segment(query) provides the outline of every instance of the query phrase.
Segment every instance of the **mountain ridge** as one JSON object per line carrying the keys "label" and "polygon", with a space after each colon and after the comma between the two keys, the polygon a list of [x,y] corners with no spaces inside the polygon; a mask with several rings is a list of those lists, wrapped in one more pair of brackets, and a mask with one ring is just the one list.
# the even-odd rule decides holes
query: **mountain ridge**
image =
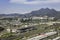
{"label": "mountain ridge", "polygon": [[60,11],[56,11],[55,9],[43,8],[39,9],[41,10],[36,10],[31,12],[31,13],[26,14],[26,16],[29,17],[27,15],[32,16],[45,16],[45,15],[50,17],[54,17],[59,18],[60,16]]}
{"label": "mountain ridge", "polygon": [[53,17],[60,18],[60,11],[56,11],[55,9],[43,8],[41,8],[41,9],[33,11],[29,13],[23,14],[16,13],[10,14],[0,14],[0,16],[16,16],[23,17],[27,17],[40,16],[46,16],[44,15],[51,17]]}

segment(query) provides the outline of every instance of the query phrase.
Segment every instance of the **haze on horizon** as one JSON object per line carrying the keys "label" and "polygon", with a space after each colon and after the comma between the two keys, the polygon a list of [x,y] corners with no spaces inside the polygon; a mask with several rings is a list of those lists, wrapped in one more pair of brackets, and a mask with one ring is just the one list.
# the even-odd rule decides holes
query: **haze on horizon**
{"label": "haze on horizon", "polygon": [[7,14],[14,13],[18,13],[22,14],[30,12],[34,10],[38,10],[42,8],[52,8],[56,10],[60,11],[60,0],[0,0],[0,14]]}

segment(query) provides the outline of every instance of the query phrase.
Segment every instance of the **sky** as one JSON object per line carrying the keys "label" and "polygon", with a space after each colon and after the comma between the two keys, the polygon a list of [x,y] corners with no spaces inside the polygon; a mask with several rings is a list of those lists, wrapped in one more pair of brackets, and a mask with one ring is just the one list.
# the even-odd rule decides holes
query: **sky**
{"label": "sky", "polygon": [[52,9],[52,8],[56,10],[60,11],[60,0],[0,0],[0,14],[9,14],[16,13],[23,14],[31,12],[31,11],[38,10],[42,8],[48,8]]}

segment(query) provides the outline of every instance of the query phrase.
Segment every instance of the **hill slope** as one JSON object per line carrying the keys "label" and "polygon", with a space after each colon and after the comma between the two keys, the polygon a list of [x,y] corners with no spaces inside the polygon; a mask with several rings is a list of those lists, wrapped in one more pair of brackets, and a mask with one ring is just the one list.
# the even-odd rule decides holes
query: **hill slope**
{"label": "hill slope", "polygon": [[40,10],[32,11],[31,13],[25,14],[27,17],[32,16],[43,16],[47,15],[47,16],[59,18],[60,16],[60,12],[55,10],[56,9],[51,9],[47,8],[43,9],[45,8],[41,8]]}

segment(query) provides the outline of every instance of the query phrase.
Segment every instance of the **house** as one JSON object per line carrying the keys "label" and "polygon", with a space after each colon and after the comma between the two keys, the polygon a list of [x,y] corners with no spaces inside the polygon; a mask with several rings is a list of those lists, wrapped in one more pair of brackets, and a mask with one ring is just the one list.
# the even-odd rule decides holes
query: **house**
{"label": "house", "polygon": [[[10,28],[6,29],[9,34],[10,30],[11,32],[16,32],[18,30],[14,29],[8,29]],[[13,31],[11,31],[11,30],[12,30]]]}
{"label": "house", "polygon": [[55,18],[53,17],[44,16],[42,17],[32,17],[33,20],[40,19],[46,19],[53,20]]}

